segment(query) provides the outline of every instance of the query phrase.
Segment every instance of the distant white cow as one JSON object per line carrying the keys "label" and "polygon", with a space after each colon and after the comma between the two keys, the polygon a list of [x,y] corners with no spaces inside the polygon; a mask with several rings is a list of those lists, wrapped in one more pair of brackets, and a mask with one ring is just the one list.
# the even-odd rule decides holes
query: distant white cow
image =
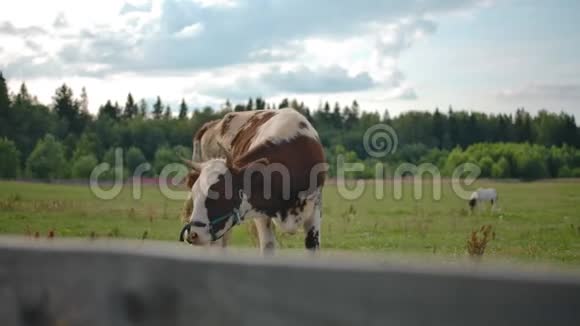
{"label": "distant white cow", "polygon": [[483,202],[491,202],[491,210],[495,212],[496,206],[497,208],[498,197],[496,189],[492,188],[480,188],[475,191],[472,194],[469,201],[469,205],[472,212],[478,204],[480,207]]}

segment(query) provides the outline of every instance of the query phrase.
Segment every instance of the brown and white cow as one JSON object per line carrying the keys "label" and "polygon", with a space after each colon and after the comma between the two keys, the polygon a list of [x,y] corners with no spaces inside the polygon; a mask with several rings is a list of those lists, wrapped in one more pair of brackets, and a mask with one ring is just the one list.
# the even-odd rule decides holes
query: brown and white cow
{"label": "brown and white cow", "polygon": [[191,193],[184,210],[187,223],[182,230],[180,239],[196,245],[204,245],[221,241],[224,247],[227,243],[227,238],[231,228],[246,219],[253,219],[257,228],[261,251],[274,249],[276,241],[272,221],[284,232],[295,233],[301,225],[305,232],[305,248],[314,250],[320,247],[321,211],[321,197],[326,171],[324,152],[316,131],[304,116],[292,109],[234,112],[226,114],[224,118],[206,123],[195,135],[192,161],[187,162],[191,169],[188,181]]}

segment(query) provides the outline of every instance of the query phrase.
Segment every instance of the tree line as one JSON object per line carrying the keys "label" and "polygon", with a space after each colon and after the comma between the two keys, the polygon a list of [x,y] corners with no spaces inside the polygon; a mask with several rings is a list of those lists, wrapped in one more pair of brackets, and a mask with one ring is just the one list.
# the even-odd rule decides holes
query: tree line
{"label": "tree line", "polygon": [[[153,168],[145,174],[157,175],[166,164],[178,161],[178,155],[190,157],[192,134],[206,122],[218,118],[232,111],[275,109],[291,107],[305,115],[318,131],[331,166],[330,175],[336,175],[336,158],[341,155],[349,162],[364,163],[364,171],[351,172],[348,176],[361,177],[374,177],[374,163],[381,162],[393,166],[402,162],[417,164],[428,162],[437,166],[445,174],[451,173],[452,167],[465,162],[477,163],[485,176],[501,178],[532,178],[580,176],[580,132],[573,115],[565,113],[552,113],[544,110],[534,115],[519,107],[514,114],[489,114],[449,108],[445,111],[436,108],[434,112],[410,111],[391,118],[388,109],[380,113],[363,111],[356,101],[348,105],[322,103],[316,108],[310,108],[295,99],[285,99],[278,103],[268,103],[261,98],[251,98],[245,103],[232,104],[229,100],[218,108],[204,107],[192,110],[183,99],[175,111],[158,96],[151,106],[143,99],[137,100],[129,93],[124,104],[108,101],[101,105],[96,115],[89,113],[87,91],[83,88],[78,98],[66,83],[57,88],[50,104],[40,103],[36,97],[29,93],[24,82],[15,93],[9,90],[5,79],[0,72],[0,178],[27,177],[45,179],[68,178],[87,178],[94,167],[101,162],[114,163],[116,148],[123,148],[124,175],[130,175],[137,166],[148,161]],[[388,124],[396,131],[398,138],[397,151],[380,159],[373,158],[365,149],[362,138],[369,127],[380,123]]]}

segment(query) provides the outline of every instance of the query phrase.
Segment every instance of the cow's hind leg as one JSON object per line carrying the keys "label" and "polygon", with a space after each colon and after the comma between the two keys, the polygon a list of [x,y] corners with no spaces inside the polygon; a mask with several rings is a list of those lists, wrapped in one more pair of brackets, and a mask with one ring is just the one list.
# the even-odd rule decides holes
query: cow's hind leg
{"label": "cow's hind leg", "polygon": [[314,251],[320,249],[321,241],[321,233],[322,211],[321,201],[322,199],[321,189],[318,189],[316,196],[311,200],[315,200],[313,212],[311,216],[304,221],[305,241],[305,245],[306,249]]}
{"label": "cow's hind leg", "polygon": [[259,240],[260,249],[262,253],[273,253],[275,249],[275,244],[276,242],[274,229],[272,219],[266,216],[258,217],[254,218],[254,222],[256,226]]}

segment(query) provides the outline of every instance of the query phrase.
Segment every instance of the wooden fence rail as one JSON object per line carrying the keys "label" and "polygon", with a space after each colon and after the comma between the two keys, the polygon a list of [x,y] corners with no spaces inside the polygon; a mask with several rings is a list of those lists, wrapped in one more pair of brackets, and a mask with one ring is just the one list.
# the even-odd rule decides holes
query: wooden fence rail
{"label": "wooden fence rail", "polygon": [[18,239],[0,239],[0,325],[222,325],[226,326],[299,325],[443,325],[447,326],[504,325],[580,325],[580,278],[564,274],[519,272],[512,270],[494,270],[471,267],[443,268],[323,259],[319,257],[279,258],[258,257],[234,252],[223,254],[154,243],[139,244],[23,241]]}

